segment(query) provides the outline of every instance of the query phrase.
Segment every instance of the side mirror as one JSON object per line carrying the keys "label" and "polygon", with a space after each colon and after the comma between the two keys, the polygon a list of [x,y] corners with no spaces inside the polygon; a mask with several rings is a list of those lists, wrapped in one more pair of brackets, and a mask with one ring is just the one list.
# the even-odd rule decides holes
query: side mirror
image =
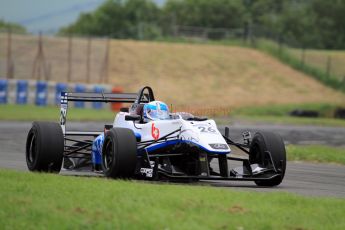
{"label": "side mirror", "polygon": [[126,121],[137,121],[141,120],[141,116],[139,115],[126,115],[125,118]]}

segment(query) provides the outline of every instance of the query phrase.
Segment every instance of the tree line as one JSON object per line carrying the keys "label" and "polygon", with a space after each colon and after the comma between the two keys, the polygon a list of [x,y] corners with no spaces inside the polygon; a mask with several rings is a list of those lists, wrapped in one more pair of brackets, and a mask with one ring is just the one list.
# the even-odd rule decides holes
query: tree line
{"label": "tree line", "polygon": [[107,0],[98,8],[94,11],[89,13],[82,13],[76,21],[70,25],[61,29],[59,33],[64,35],[71,34],[98,36],[106,36],[116,38],[147,39],[154,39],[172,36],[175,25],[184,26],[231,29],[242,28],[251,36],[262,37],[270,37],[295,46],[307,48],[330,49],[345,49],[345,1],[341,0],[227,0],[167,0],[163,6],[159,6],[151,0]]}
{"label": "tree line", "polygon": [[10,30],[11,32],[18,33],[27,33],[26,28],[16,23],[14,23],[8,22],[2,19],[0,19],[0,31],[6,31]]}

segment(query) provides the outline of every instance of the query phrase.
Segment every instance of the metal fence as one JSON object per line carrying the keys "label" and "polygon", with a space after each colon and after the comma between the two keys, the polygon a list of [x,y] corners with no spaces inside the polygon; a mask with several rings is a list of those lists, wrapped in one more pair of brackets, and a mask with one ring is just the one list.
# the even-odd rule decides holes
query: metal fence
{"label": "metal fence", "polygon": [[33,35],[15,34],[10,31],[0,31],[0,78],[17,79],[48,80],[62,82],[106,83],[108,82],[108,72],[109,58],[110,40],[102,38],[65,37]]}
{"label": "metal fence", "polygon": [[173,26],[173,31],[171,35],[175,37],[182,38],[188,38],[202,40],[210,40],[208,39],[215,40],[238,39],[243,39],[246,35],[246,30],[242,28],[235,28],[231,29],[223,28],[213,28],[201,27],[187,26],[175,25],[177,26]]}
{"label": "metal fence", "polygon": [[[0,78],[15,79],[50,80],[50,81],[92,83],[108,83],[108,71],[110,63],[109,54],[111,47],[110,39],[104,38],[82,37],[71,36],[69,37],[51,36],[40,36],[17,34],[12,33],[9,31],[0,31]],[[203,41],[212,40],[242,41],[244,45],[256,47],[261,44],[267,48],[283,55],[287,55],[301,66],[310,67],[317,70],[325,76],[329,78],[333,78],[341,84],[345,84],[345,52],[340,52],[307,49],[302,45],[294,40],[289,40],[281,34],[277,34],[266,28],[250,25],[239,28],[227,29],[229,28],[210,28],[176,25],[172,25],[171,30],[165,36]]]}
{"label": "metal fence", "polygon": [[252,25],[247,25],[242,28],[235,28],[231,29],[223,28],[214,28],[196,27],[175,25],[169,35],[176,38],[183,38],[200,41],[217,40],[234,40],[242,42],[246,46],[256,47],[260,46],[285,56],[289,56],[289,59],[295,62],[299,62],[302,67],[310,67],[316,70],[328,78],[333,78],[343,84],[345,84],[345,52],[324,50],[308,49],[303,45],[292,39],[288,39],[284,34],[279,34],[265,27]]}
{"label": "metal fence", "polygon": [[285,60],[289,60],[294,63],[294,66],[299,65],[300,69],[311,69],[313,73],[318,73],[318,75],[322,75],[327,78],[337,81],[341,84],[345,85],[345,51],[340,50],[336,51],[332,50],[326,50],[306,48],[307,46],[283,34],[274,32],[267,28],[260,26],[253,26],[249,28],[248,40],[252,46],[256,47],[261,45],[261,48],[272,51],[277,54]]}

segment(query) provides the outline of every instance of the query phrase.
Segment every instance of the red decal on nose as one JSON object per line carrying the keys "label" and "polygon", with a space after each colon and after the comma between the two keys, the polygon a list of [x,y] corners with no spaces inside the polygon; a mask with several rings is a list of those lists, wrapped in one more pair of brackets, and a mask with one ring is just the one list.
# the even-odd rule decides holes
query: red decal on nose
{"label": "red decal on nose", "polygon": [[159,129],[154,126],[154,123],[152,123],[152,129],[151,131],[152,137],[156,140],[160,139],[159,138]]}

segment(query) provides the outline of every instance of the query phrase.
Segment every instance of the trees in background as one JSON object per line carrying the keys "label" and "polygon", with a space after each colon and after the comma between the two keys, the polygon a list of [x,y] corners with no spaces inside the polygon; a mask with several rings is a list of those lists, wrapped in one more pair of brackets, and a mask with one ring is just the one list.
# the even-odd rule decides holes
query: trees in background
{"label": "trees in background", "polygon": [[18,24],[14,23],[7,22],[1,19],[0,20],[0,30],[9,30],[9,28],[12,32],[17,33],[25,33],[27,32],[25,28],[22,26]]}
{"label": "trees in background", "polygon": [[71,34],[104,36],[108,36],[116,38],[126,38],[143,39],[141,38],[152,39],[159,35],[158,19],[160,16],[160,9],[152,1],[142,0],[108,0],[95,11],[90,13],[84,13],[80,15],[76,22],[71,25],[60,30],[60,34]]}
{"label": "trees in background", "polygon": [[326,0],[328,1],[320,0],[311,0],[310,11],[314,13],[315,31],[316,31],[315,35],[320,43],[318,48],[335,49],[345,49],[345,1],[341,0]]}
{"label": "trees in background", "polygon": [[171,15],[174,19],[176,24],[180,25],[189,26],[199,27],[220,28],[235,28],[243,26],[244,20],[245,9],[241,1],[217,0],[183,0],[185,1],[177,0],[168,0],[162,10],[163,14]]}
{"label": "trees in background", "polygon": [[309,48],[345,49],[345,1],[341,0],[225,0],[167,0],[163,7],[159,7],[151,0],[108,0],[94,12],[80,15],[77,21],[68,27],[61,29],[60,33],[65,34],[71,33],[85,35],[109,36],[117,38],[152,39],[171,35],[175,25],[185,26],[232,29],[237,28],[251,28],[256,36],[268,36],[272,38],[282,40],[293,46]]}

